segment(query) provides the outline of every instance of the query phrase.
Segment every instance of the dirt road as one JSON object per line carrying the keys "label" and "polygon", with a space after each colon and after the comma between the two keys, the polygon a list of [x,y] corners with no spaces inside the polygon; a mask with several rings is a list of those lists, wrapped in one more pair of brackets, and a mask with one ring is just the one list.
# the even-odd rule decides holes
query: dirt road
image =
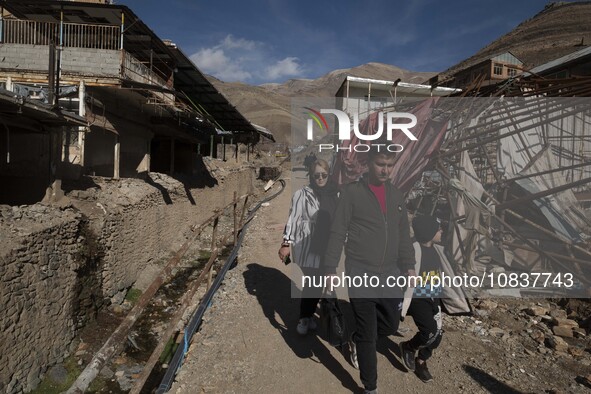
{"label": "dirt road", "polygon": [[[342,393],[362,391],[358,371],[349,365],[341,353],[323,340],[321,333],[301,337],[296,332],[299,300],[291,298],[287,267],[280,262],[277,253],[290,202],[292,181],[287,173],[287,189],[267,206],[260,209],[248,231],[235,269],[230,271],[207,313],[201,329],[196,335],[185,362],[170,393]],[[389,337],[379,343],[378,369],[380,393],[432,393],[463,392],[467,393],[572,392],[588,392],[581,378],[591,373],[591,357],[588,338],[583,344],[583,355],[576,357],[540,346],[528,337],[533,321],[522,316],[519,308],[507,301],[500,301],[483,308],[478,317],[444,317],[445,332],[442,344],[428,363],[435,382],[424,384],[414,374],[405,372],[399,360],[397,346],[403,337]],[[416,330],[410,318],[401,324],[408,340]],[[295,173],[294,180],[298,185],[303,182],[302,173]],[[345,313],[352,319],[350,310],[345,302]]]}

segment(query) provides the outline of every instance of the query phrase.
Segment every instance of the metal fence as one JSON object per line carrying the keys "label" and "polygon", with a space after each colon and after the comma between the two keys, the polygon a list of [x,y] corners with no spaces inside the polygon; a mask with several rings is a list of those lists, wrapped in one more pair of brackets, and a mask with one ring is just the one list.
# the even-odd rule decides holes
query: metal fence
{"label": "metal fence", "polygon": [[123,77],[139,82],[149,84],[154,84],[162,86],[168,86],[167,81],[158,75],[155,71],[135,58],[130,53],[126,52],[124,53],[123,72]]}
{"label": "metal fence", "polygon": [[[64,47],[73,47],[103,49],[108,49],[115,50],[120,49],[120,26],[112,26],[87,24],[63,23],[60,27],[59,23],[11,19],[2,20],[2,30],[1,42],[6,43],[32,45],[49,45],[52,40],[57,45],[62,43]],[[61,31],[61,41],[60,38],[60,29]]]}

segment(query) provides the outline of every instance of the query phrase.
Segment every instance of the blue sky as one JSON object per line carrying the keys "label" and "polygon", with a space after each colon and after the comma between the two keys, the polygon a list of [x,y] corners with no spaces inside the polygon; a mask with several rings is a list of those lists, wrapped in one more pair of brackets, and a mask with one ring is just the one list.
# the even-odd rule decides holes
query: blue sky
{"label": "blue sky", "polygon": [[163,39],[171,39],[193,60],[202,71],[227,82],[238,81],[253,84],[272,82],[283,82],[291,78],[316,78],[336,69],[353,67],[370,62],[386,63],[414,71],[442,71],[464,59],[542,10],[549,1],[545,0],[372,0],[365,1],[289,0],[254,0],[250,1],[210,0],[117,0],[117,4],[127,5]]}

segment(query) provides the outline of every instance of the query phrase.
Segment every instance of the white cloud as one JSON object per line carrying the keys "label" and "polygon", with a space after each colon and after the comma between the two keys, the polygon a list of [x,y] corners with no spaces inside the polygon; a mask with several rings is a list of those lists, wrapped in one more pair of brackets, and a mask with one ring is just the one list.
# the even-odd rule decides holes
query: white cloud
{"label": "white cloud", "polygon": [[266,76],[271,80],[276,80],[283,77],[297,76],[302,74],[301,66],[298,62],[299,59],[295,57],[287,57],[266,68],[265,71]]}
{"label": "white cloud", "polygon": [[219,45],[227,49],[235,49],[254,50],[258,45],[259,47],[261,43],[241,38],[236,39],[230,34],[224,38],[224,39]]}
{"label": "white cloud", "polygon": [[273,82],[286,77],[297,77],[303,75],[303,66],[299,63],[299,59],[295,57],[286,57],[281,60],[276,60],[271,51],[264,43],[228,35],[215,46],[201,49],[190,57],[201,70],[206,73],[228,82],[237,81],[258,83]]}
{"label": "white cloud", "polygon": [[223,80],[233,81],[240,80],[247,80],[252,77],[250,73],[242,68],[239,64],[233,62],[225,53],[224,49],[217,47],[212,48],[205,48],[190,57],[192,61],[204,72],[215,76]]}

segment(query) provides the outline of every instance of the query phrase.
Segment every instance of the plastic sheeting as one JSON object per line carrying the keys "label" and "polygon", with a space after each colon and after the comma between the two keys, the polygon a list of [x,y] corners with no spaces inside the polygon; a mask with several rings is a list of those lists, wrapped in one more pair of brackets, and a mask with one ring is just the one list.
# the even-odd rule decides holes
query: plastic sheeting
{"label": "plastic sheeting", "polygon": [[[432,155],[437,152],[443,140],[448,124],[447,119],[433,116],[433,112],[436,107],[438,98],[431,98],[423,101],[410,111],[417,117],[418,122],[411,132],[417,137],[417,141],[410,141],[403,132],[393,133],[391,143],[404,146],[403,152],[397,153],[397,159],[391,177],[391,183],[403,192],[408,191],[418,179],[429,162]],[[355,181],[367,170],[366,153],[352,151],[340,150],[333,172],[333,177],[338,184],[345,184]],[[359,125],[360,133],[368,135],[373,134],[378,127],[379,116],[383,116],[382,112],[374,112]],[[354,135],[349,142],[343,143],[343,147],[354,146],[363,142]]]}
{"label": "plastic sheeting", "polygon": [[[474,271],[473,263],[477,248],[478,243],[488,238],[483,236],[489,233],[490,220],[495,211],[485,205],[481,200],[484,189],[477,177],[468,152],[464,150],[461,157],[461,165],[459,175],[459,179],[451,179],[449,185],[456,193],[458,197],[452,204],[457,215],[461,216],[465,215],[465,220],[458,224],[459,231],[467,258],[467,264],[470,271]],[[456,261],[461,261],[462,255],[459,241],[453,223],[450,223],[450,230],[453,234],[452,243],[452,254]]]}
{"label": "plastic sheeting", "polygon": [[[574,242],[581,242],[588,238],[587,234],[591,229],[591,224],[579,206],[578,202],[572,190],[568,189],[548,196],[536,199],[532,202],[537,206],[548,221],[556,233]],[[560,172],[556,172],[534,176],[534,174],[556,168],[559,168],[550,146],[540,152],[525,169],[523,169],[518,175],[532,175],[528,178],[516,180],[516,183],[528,192],[533,194],[566,184],[565,176]]]}

